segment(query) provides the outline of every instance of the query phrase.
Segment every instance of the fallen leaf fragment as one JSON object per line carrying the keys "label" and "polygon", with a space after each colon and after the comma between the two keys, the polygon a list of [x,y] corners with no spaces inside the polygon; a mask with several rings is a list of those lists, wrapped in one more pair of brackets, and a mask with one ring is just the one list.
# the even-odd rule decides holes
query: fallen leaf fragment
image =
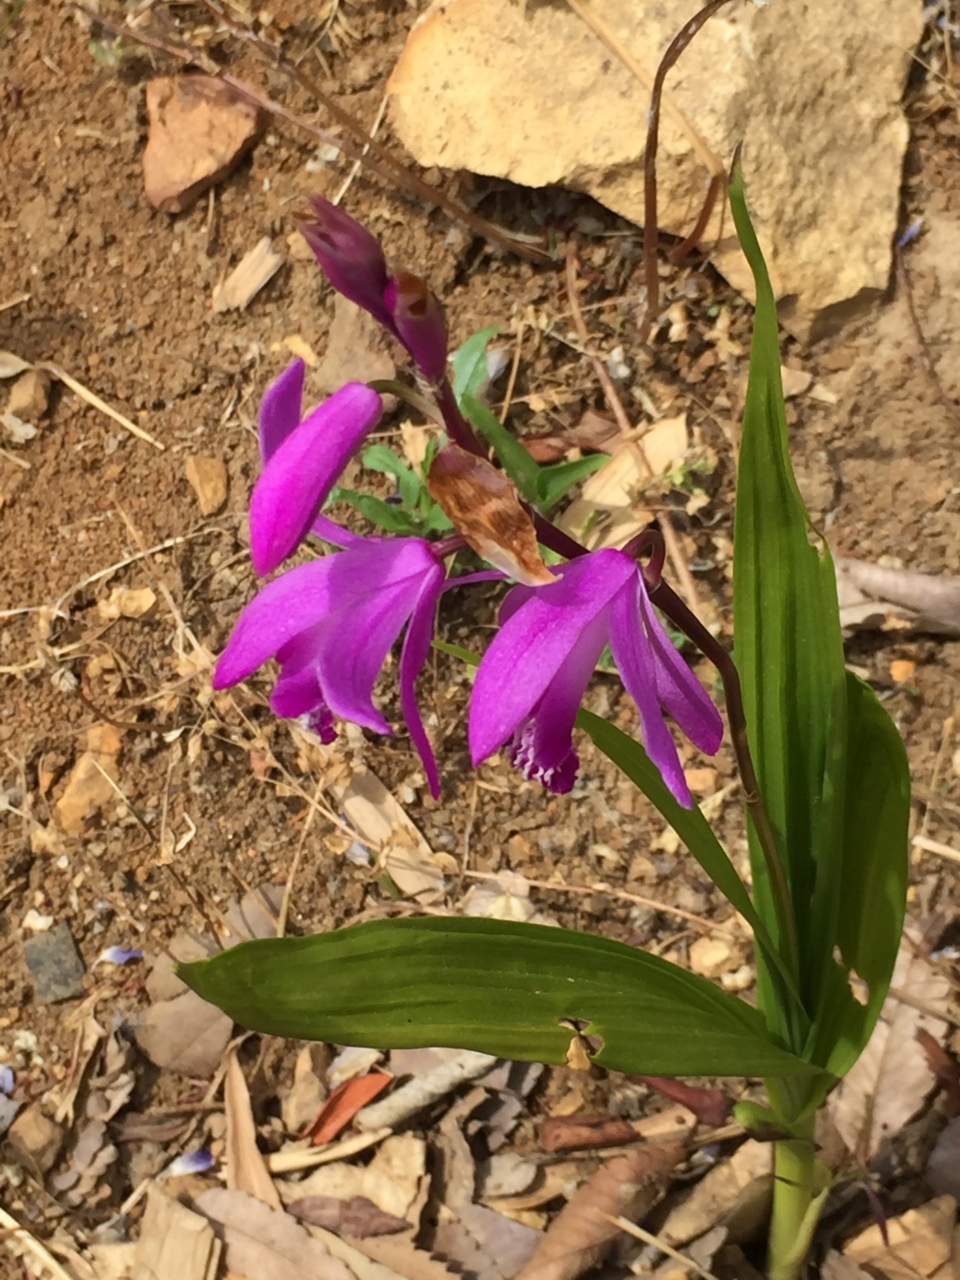
{"label": "fallen leaf fragment", "polygon": [[353,1119],[357,1112],[386,1088],[394,1078],[383,1071],[372,1071],[366,1075],[348,1080],[331,1093],[314,1121],[303,1136],[310,1136],[313,1145],[323,1145],[333,1140]]}
{"label": "fallen leaf fragment", "polygon": [[51,384],[51,377],[44,369],[34,368],[23,373],[11,388],[6,407],[8,411],[35,425],[48,410]]}
{"label": "fallen leaf fragment", "polygon": [[842,626],[901,631],[909,630],[928,631],[935,634],[960,635],[960,578],[893,568],[839,556],[835,561]]}
{"label": "fallen leaf fragment", "polygon": [[960,1201],[960,1118],[954,1118],[940,1134],[928,1160],[925,1175],[926,1181],[931,1189],[938,1195],[950,1194]]}
{"label": "fallen leaf fragment", "polygon": [[281,1096],[281,1113],[285,1129],[290,1133],[298,1133],[316,1116],[327,1095],[327,1089],[322,1077],[326,1051],[324,1045],[306,1044],[301,1049],[295,1062],[293,1086]]}
{"label": "fallen leaf fragment", "polygon": [[154,1065],[205,1080],[212,1076],[220,1062],[232,1033],[233,1021],[214,1006],[203,1000],[194,991],[187,991],[174,998],[155,1003],[141,1015],[135,1032],[138,1045]]}
{"label": "fallen leaf fragment", "polygon": [[[353,1273],[290,1215],[270,1208],[257,1199],[241,1191],[213,1188],[202,1193],[195,1201],[196,1208],[211,1221],[221,1226],[224,1250],[224,1261],[229,1272],[258,1280],[355,1280]],[[166,1272],[163,1276],[175,1276],[180,1280],[178,1272]]]}
{"label": "fallen leaf fragment", "polygon": [[144,186],[148,200],[156,208],[169,213],[181,212],[191,207],[206,190],[226,177],[255,143],[267,122],[264,114],[217,78],[199,74],[151,79],[145,92],[150,131],[143,157]]}
{"label": "fallen leaf fragment", "polygon": [[121,745],[121,737],[116,728],[109,724],[95,724],[87,730],[87,748],[76,761],[64,791],[55,807],[61,827],[68,835],[79,835],[88,816],[117,794],[109,779],[116,780],[118,773],[117,760]]}
{"label": "fallen leaf fragment", "polygon": [[769,1199],[772,1171],[772,1145],[750,1139],[742,1144],[729,1159],[722,1161],[709,1171],[690,1191],[685,1193],[671,1210],[658,1233],[669,1244],[680,1248],[718,1224],[725,1224],[741,1203],[747,1189],[762,1179],[765,1183],[764,1195]]}
{"label": "fallen leaf fragment", "polygon": [[354,768],[346,781],[333,780],[329,788],[344,816],[357,833],[358,839],[377,854],[381,866],[386,870],[403,894],[427,905],[440,900],[444,887],[443,874],[435,854],[400,804],[384,784],[368,768]]}
{"label": "fallen leaf fragment", "polygon": [[187,480],[197,497],[201,512],[205,516],[213,514],[223,505],[227,497],[227,472],[223,461],[218,458],[200,455],[191,455],[185,462],[185,475]]}
{"label": "fallen leaf fragment", "polygon": [[327,338],[326,349],[317,369],[315,384],[320,392],[330,395],[346,382],[357,381],[393,380],[396,376],[396,366],[387,349],[386,335],[383,327],[358,305],[339,294],[335,294],[334,315]]}
{"label": "fallen leaf fragment", "polygon": [[581,1114],[566,1116],[548,1116],[541,1123],[539,1136],[540,1148],[549,1153],[618,1145],[638,1141],[640,1137],[627,1119],[607,1114]]}
{"label": "fallen leaf fragment", "polygon": [[270,238],[265,236],[245,255],[226,279],[213,289],[212,310],[217,313],[233,309],[244,309],[277,272],[284,261],[283,256],[274,250]]}
{"label": "fallen leaf fragment", "polygon": [[497,1280],[504,1275],[511,1275],[525,1265],[533,1255],[541,1239],[539,1232],[475,1201],[477,1172],[472,1151],[462,1128],[471,1121],[475,1112],[487,1102],[487,1091],[478,1086],[452,1107],[440,1124],[440,1138],[437,1144],[442,1157],[443,1180],[442,1199],[449,1213],[440,1217],[434,1239],[434,1249],[459,1270],[472,1272],[481,1280]]}
{"label": "fallen leaf fragment", "polygon": [[612,1217],[640,1218],[647,1214],[665,1191],[671,1172],[686,1156],[686,1144],[666,1142],[635,1148],[607,1162],[581,1187],[551,1224],[532,1258],[515,1276],[513,1280],[572,1280],[600,1262],[619,1233],[619,1228],[608,1220]]}
{"label": "fallen leaf fragment", "polygon": [[[283,1201],[293,1212],[293,1204],[306,1198],[343,1202],[362,1199],[393,1220],[417,1227],[428,1182],[426,1141],[410,1132],[387,1137],[368,1164],[355,1164],[341,1161],[321,1166],[298,1183],[282,1182],[278,1186]],[[358,1236],[374,1232],[346,1231]]]}
{"label": "fallen leaf fragment", "polygon": [[407,1229],[410,1225],[405,1219],[386,1214],[371,1201],[363,1196],[355,1196],[348,1199],[313,1195],[292,1201],[287,1204],[288,1212],[298,1219],[313,1225],[323,1227],[338,1234],[360,1238],[394,1233]]}
{"label": "fallen leaf fragment", "polygon": [[[855,1065],[828,1099],[827,1110],[849,1150],[867,1165],[885,1137],[897,1132],[920,1107],[936,1081],[928,1059],[916,1036],[923,1028],[938,1042],[944,1038],[951,1013],[951,985],[949,979],[916,951],[916,943],[905,934],[898,955],[891,984],[892,993],[901,991],[907,999],[900,1001],[893,993],[887,998],[871,1039]],[[926,1010],[943,1011],[943,1020],[905,1001],[918,1000]]]}
{"label": "fallen leaf fragment", "polygon": [[224,1087],[224,1101],[226,1120],[226,1177],[228,1189],[242,1191],[257,1198],[271,1208],[279,1210],[281,1206],[280,1197],[257,1145],[256,1134],[248,1088],[235,1049],[228,1056]]}
{"label": "fallen leaf fragment", "polygon": [[58,1157],[64,1138],[62,1129],[45,1115],[37,1103],[24,1110],[13,1122],[6,1136],[17,1156],[26,1166],[41,1177],[52,1168]]}
{"label": "fallen leaf fragment", "polygon": [[222,1246],[207,1220],[167,1194],[154,1182],[147,1191],[147,1204],[136,1248],[134,1274],[137,1280],[166,1280],[170,1276],[180,1280],[214,1280],[219,1267]]}
{"label": "fallen leaf fragment", "polygon": [[728,1121],[732,1107],[732,1102],[721,1090],[688,1085],[680,1079],[641,1075],[634,1075],[633,1079],[648,1086],[660,1094],[685,1107],[694,1114],[701,1123],[711,1127],[720,1127]]}
{"label": "fallen leaf fragment", "polygon": [[844,1248],[844,1257],[858,1265],[862,1264],[876,1280],[927,1280],[932,1277],[942,1280],[952,1277],[951,1259],[957,1204],[952,1195],[944,1195],[919,1208],[911,1210],[887,1223],[889,1247],[884,1243],[879,1225],[871,1225]]}

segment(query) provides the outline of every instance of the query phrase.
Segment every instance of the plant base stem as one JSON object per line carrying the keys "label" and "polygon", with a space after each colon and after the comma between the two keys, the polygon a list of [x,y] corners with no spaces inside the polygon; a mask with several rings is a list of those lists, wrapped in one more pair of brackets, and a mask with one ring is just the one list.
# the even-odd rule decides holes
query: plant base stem
{"label": "plant base stem", "polygon": [[796,1138],[775,1143],[773,1206],[769,1239],[768,1270],[769,1280],[799,1280],[831,1181],[830,1171],[817,1156],[813,1139],[814,1119],[813,1115],[798,1127],[806,1132]]}

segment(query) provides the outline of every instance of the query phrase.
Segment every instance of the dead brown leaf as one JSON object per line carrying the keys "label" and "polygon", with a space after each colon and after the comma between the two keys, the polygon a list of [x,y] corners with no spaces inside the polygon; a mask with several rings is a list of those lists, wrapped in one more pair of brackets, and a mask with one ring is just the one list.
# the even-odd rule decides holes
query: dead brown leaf
{"label": "dead brown leaf", "polygon": [[[950,1012],[951,983],[925,958],[917,953],[917,943],[905,934],[896,964],[890,989],[904,998],[889,995],[870,1041],[860,1058],[828,1100],[828,1113],[850,1151],[865,1164],[869,1162],[885,1137],[897,1132],[919,1108],[936,1081],[925,1054],[916,1037],[922,1027],[938,1042],[944,1037]],[[943,1012],[943,1020],[924,1010]]]}
{"label": "dead brown leaf", "polygon": [[363,1196],[356,1196],[345,1199],[322,1195],[305,1197],[289,1202],[287,1206],[288,1212],[298,1219],[343,1235],[361,1238],[395,1233],[407,1229],[410,1225],[405,1219],[386,1214],[371,1201]]}
{"label": "dead brown leaf", "polygon": [[395,363],[387,351],[385,333],[381,325],[356,304],[336,293],[334,305],[334,315],[329,332],[325,352],[317,370],[315,384],[320,392],[331,394],[345,383],[351,381],[392,380],[396,375]]}
{"label": "dead brown leaf", "polygon": [[155,1065],[197,1078],[206,1079],[213,1075],[229,1042],[233,1026],[232,1020],[214,1006],[203,1000],[194,991],[187,991],[172,999],[154,1004],[141,1015],[135,1032],[138,1045]]}
{"label": "dead brown leaf", "polygon": [[884,1242],[879,1225],[870,1226],[844,1248],[844,1258],[868,1269],[868,1275],[880,1280],[951,1280],[954,1274],[951,1261],[957,1204],[951,1195],[944,1195],[917,1209],[913,1209],[887,1223],[889,1248]]}
{"label": "dead brown leaf", "polygon": [[221,1226],[226,1266],[231,1273],[260,1280],[355,1280],[354,1275],[344,1263],[331,1255],[324,1245],[288,1214],[270,1208],[258,1199],[241,1191],[213,1188],[202,1193],[196,1200],[196,1208],[211,1221]]}
{"label": "dead brown leaf", "polygon": [[222,1245],[205,1219],[168,1195],[155,1183],[148,1188],[146,1210],[141,1226],[135,1254],[134,1280],[168,1280],[172,1276],[178,1280],[213,1280],[218,1270]]}
{"label": "dead brown leaf", "polygon": [[213,288],[212,309],[217,313],[233,309],[245,309],[256,295],[273,277],[283,264],[285,258],[273,249],[270,237],[264,236],[241,260],[225,280]]}
{"label": "dead brown leaf", "polygon": [[633,1219],[644,1216],[663,1195],[672,1170],[685,1158],[686,1146],[682,1141],[636,1147],[607,1162],[575,1194],[549,1227],[533,1257],[515,1276],[513,1280],[572,1280],[601,1261],[620,1231],[608,1218],[622,1216]]}
{"label": "dead brown leaf", "polygon": [[258,1199],[273,1209],[281,1210],[280,1197],[257,1145],[255,1128],[247,1084],[234,1049],[228,1056],[224,1085],[224,1098],[226,1121],[226,1177],[228,1189],[242,1191]]}

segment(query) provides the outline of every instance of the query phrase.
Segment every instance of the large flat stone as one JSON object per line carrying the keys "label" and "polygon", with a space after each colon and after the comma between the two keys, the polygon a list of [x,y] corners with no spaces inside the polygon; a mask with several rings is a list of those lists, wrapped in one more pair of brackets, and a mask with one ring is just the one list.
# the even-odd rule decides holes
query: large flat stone
{"label": "large flat stone", "polygon": [[[775,0],[766,8],[734,3],[707,22],[668,77],[658,168],[661,226],[683,237],[693,229],[710,177],[697,152],[696,133],[725,167],[738,141],[743,140],[748,194],[785,318],[800,330],[826,326],[886,289],[908,129],[899,104],[911,55],[921,33],[923,7],[914,0],[886,0],[880,19],[875,0]],[[584,191],[635,223],[643,220],[643,156],[649,92],[561,0],[441,0],[418,21],[389,83],[395,131],[420,163],[502,177],[533,187],[557,184]],[[604,21],[652,78],[661,53],[701,0],[592,0]],[[718,241],[713,260],[736,287],[748,293],[749,276],[732,234],[730,212],[717,209],[703,243]]]}

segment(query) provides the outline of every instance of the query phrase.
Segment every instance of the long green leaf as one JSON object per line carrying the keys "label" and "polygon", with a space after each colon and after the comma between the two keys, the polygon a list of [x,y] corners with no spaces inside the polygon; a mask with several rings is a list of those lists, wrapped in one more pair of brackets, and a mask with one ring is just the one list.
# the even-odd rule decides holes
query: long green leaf
{"label": "long green leaf", "polygon": [[699,808],[686,809],[677,802],[665,784],[661,774],[638,741],[597,715],[581,708],[576,723],[588,733],[598,748],[624,772],[647,797],[677,833],[708,876],[752,928],[758,945],[770,965],[778,970],[783,990],[797,1003],[799,999],[789,975],[774,946],[768,929],[729,857]]}
{"label": "long green leaf", "polygon": [[[749,740],[763,796],[785,866],[797,926],[801,991],[809,1010],[817,1008],[825,938],[830,936],[837,906],[837,894],[824,904],[832,920],[813,920],[812,904],[821,866],[829,864],[838,875],[842,815],[846,698],[844,663],[833,563],[821,536],[811,527],[789,459],[775,301],[763,258],[746,209],[741,172],[737,166],[729,190],[739,240],[756,279],[757,304],[739,460],[734,543],[734,650],[742,682]],[[776,921],[767,867],[751,828],[751,846],[756,902],[766,921]],[[761,999],[766,1007],[772,995],[761,974]]]}
{"label": "long green leaf", "polygon": [[664,960],[618,942],[557,928],[481,919],[414,918],[365,923],[322,935],[244,943],[210,960],[178,967],[178,974],[204,998],[218,1005],[241,1024],[269,1034],[379,1047],[449,1046],[486,1051],[500,1056],[563,1063],[575,1029],[588,1037],[596,1063],[620,1071],[670,1075],[813,1075],[817,1069],[770,1042],[761,1015],[743,1001]]}
{"label": "long green leaf", "polygon": [[[906,750],[895,725],[870,688],[848,672],[848,738],[846,754],[845,806],[838,907],[834,937],[839,957],[830,956],[808,1056],[840,1077],[847,1073],[868,1041],[887,994],[901,936],[909,871],[908,830],[910,803],[910,776]],[[866,985],[867,1000],[863,1004],[854,996],[850,984],[858,978]],[[833,877],[823,877],[832,888]]]}

